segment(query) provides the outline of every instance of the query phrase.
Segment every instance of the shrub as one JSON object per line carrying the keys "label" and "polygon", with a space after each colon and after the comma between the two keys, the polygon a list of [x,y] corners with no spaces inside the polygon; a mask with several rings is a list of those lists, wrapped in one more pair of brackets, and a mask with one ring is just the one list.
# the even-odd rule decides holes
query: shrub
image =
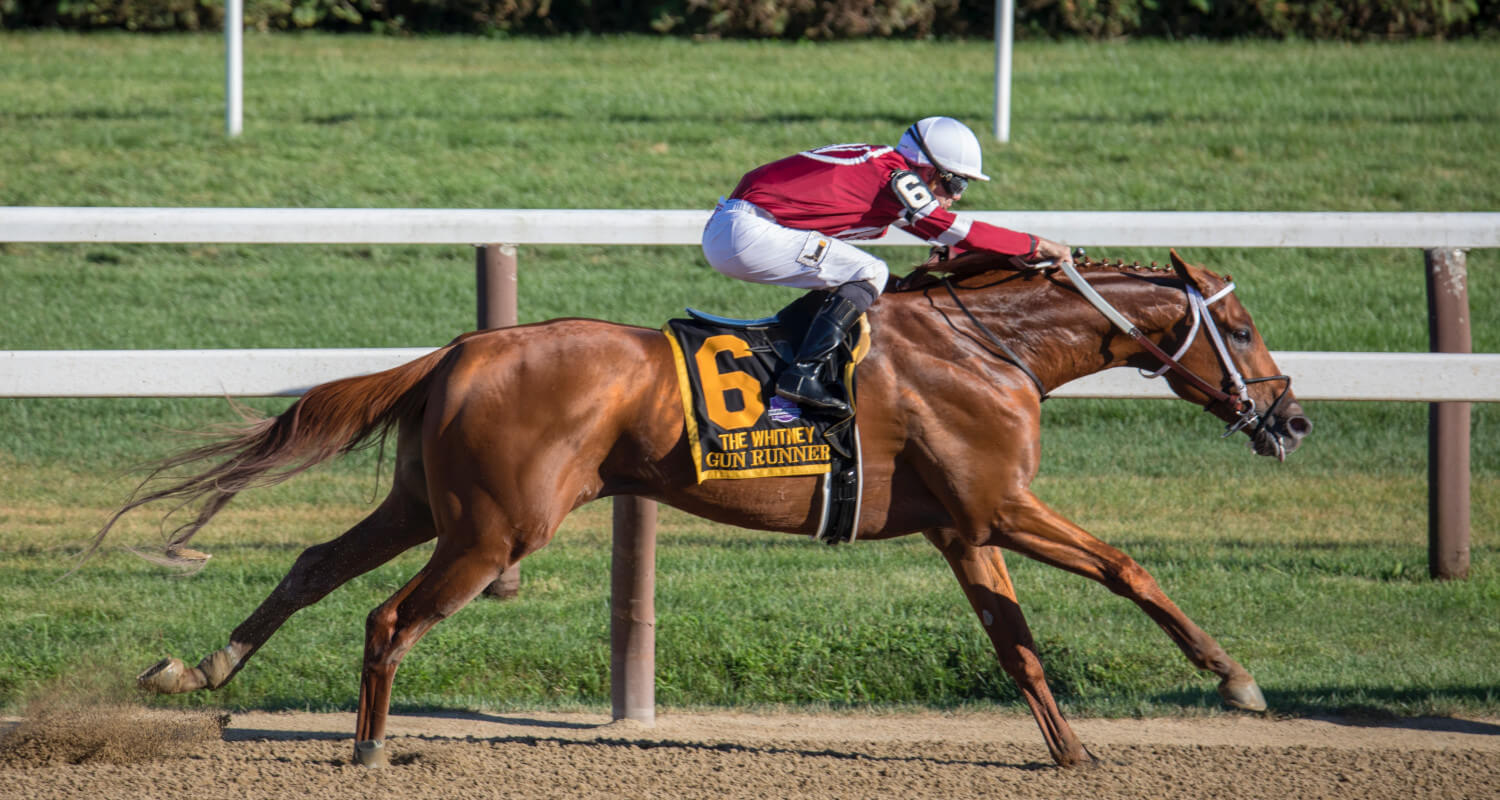
{"label": "shrub", "polygon": [[[599,0],[245,0],[245,24],[259,30],[321,29],[334,31],[417,32],[544,35],[578,33],[636,33],[704,37],[824,40],[870,37],[988,37],[994,25],[992,0],[622,0],[608,4]],[[1457,36],[1500,33],[1500,0],[1067,0],[1017,0],[1017,35],[1094,38],[1151,37],[1290,37],[1351,40]],[[192,31],[222,27],[222,0],[0,0],[0,28],[120,29],[134,31]]]}

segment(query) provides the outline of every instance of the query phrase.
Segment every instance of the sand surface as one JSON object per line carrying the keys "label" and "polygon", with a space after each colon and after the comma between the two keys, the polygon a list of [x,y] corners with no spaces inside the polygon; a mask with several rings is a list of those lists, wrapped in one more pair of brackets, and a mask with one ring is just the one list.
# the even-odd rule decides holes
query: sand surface
{"label": "sand surface", "polygon": [[10,720],[0,739],[0,798],[307,798],[311,800],[354,798],[904,798],[1215,798],[1286,800],[1309,798],[1500,798],[1500,720],[1436,718],[1395,720],[1285,719],[1232,715],[1179,719],[1073,720],[1076,731],[1099,761],[1098,766],[1065,770],[1053,766],[1031,717],[1005,713],[903,714],[779,714],[662,712],[652,728],[631,722],[610,723],[606,715],[551,713],[452,713],[393,715],[387,741],[392,765],[380,771],[351,766],[353,715],[253,712],[222,719],[206,712],[150,711],[121,707],[46,712],[35,719]]}

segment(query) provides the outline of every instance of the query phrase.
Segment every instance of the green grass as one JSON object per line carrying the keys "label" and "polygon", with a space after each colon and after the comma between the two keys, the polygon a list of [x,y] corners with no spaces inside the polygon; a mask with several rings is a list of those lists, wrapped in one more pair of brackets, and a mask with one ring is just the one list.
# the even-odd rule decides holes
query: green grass
{"label": "green grass", "polygon": [[[1077,520],[1141,559],[1180,605],[1257,675],[1278,713],[1495,714],[1497,681],[1495,604],[1500,594],[1486,547],[1475,553],[1481,567],[1470,581],[1434,585],[1426,580],[1422,545],[1391,530],[1393,500],[1407,517],[1420,517],[1421,486],[1413,480],[1265,478],[1253,488],[1199,477],[1042,480],[1041,492],[1060,505],[1082,508]],[[667,510],[658,543],[658,701],[669,706],[951,707],[1015,706],[1018,699],[941,560],[919,537],[830,550],[804,539],[709,527]],[[0,697],[10,704],[87,666],[120,682],[168,653],[193,661],[215,648],[281,576],[298,549],[358,519],[360,482],[313,477],[338,499],[258,499],[230,512],[196,542],[215,555],[202,574],[176,579],[124,552],[107,552],[69,579],[70,550],[46,538],[52,527],[91,524],[100,510],[42,503],[7,511],[0,592]],[[522,597],[509,603],[478,600],[428,635],[404,662],[395,687],[399,707],[596,708],[608,697],[608,506],[597,503],[574,515],[553,545],[524,562]],[[1055,691],[1072,714],[1210,713],[1217,703],[1211,679],[1198,675],[1142,613],[1094,584],[1023,559],[1010,562]],[[229,686],[219,692],[160,700],[174,706],[347,709],[354,703],[364,615],[415,571],[429,551],[424,546],[349,584],[294,618]],[[150,540],[143,519],[123,539]],[[1154,500],[1187,491],[1189,499],[1162,507]],[[1481,487],[1493,499],[1496,481]]]}
{"label": "green grass", "polygon": [[[808,146],[839,141],[892,141],[913,118],[945,112],[987,129],[993,63],[988,43],[704,43],[648,39],[503,40],[251,35],[247,41],[245,136],[224,140],[221,40],[211,37],[46,34],[0,36],[0,205],[544,208],[706,208],[751,166]],[[1461,583],[1425,580],[1425,407],[1415,404],[1307,403],[1317,432],[1285,466],[1253,458],[1196,408],[1177,402],[1059,401],[1046,404],[1041,496],[1088,528],[1138,558],[1189,614],[1253,670],[1280,711],[1500,714],[1493,533],[1500,527],[1500,454],[1493,406],[1474,409],[1473,578]],[[963,202],[968,209],[1490,211],[1500,208],[1500,50],[1477,42],[1386,45],[1022,42],[1017,51],[1012,144],[985,143],[990,184],[976,185]],[[115,550],[62,581],[71,555],[132,485],[130,468],[183,444],[172,433],[231,418],[222,400],[0,400],[0,707],[13,708],[60,676],[101,665],[123,679],[168,652],[192,660],[214,650],[284,573],[298,550],[348,527],[380,493],[371,452],[242,499],[199,539],[216,557],[201,575],[179,579]],[[921,539],[829,550],[795,539],[726,529],[666,513],[660,552],[658,698],[669,705],[1016,705],[1016,696],[942,562]],[[474,325],[473,253],[464,247],[0,244],[0,349],[418,346],[439,344]],[[420,642],[397,677],[398,706],[597,707],[607,702],[607,507],[576,514],[553,545],[525,562],[523,598],[511,604],[475,603]],[[1422,262],[1417,251],[1199,249],[1184,255],[1239,280],[1240,293],[1274,350],[1426,350]],[[1072,713],[1159,714],[1213,706],[1212,682],[1198,676],[1141,612],[1096,585],[1019,558],[1010,562],[1055,687]],[[694,248],[537,247],[521,251],[522,320],[586,314],[655,327],[686,304],[746,317],[772,311],[791,295],[713,274]],[[347,586],[291,621],[224,692],[161,702],[280,708],[350,708],[364,615],[421,565],[421,549]],[[1474,350],[1500,353],[1496,251],[1469,254]],[[120,532],[119,543],[154,542],[156,520],[146,515]],[[1165,253],[1121,250],[1094,254],[1165,261]],[[882,249],[897,268],[920,254]]]}

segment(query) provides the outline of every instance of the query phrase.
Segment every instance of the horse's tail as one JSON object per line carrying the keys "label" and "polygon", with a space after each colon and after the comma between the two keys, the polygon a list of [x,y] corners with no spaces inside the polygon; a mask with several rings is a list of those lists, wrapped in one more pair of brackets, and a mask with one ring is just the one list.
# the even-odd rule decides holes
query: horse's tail
{"label": "horse's tail", "polygon": [[[166,499],[178,501],[174,510],[199,503],[196,518],[172,531],[166,543],[167,560],[178,561],[177,551],[242,490],[278,484],[322,462],[373,443],[375,434],[385,434],[392,426],[423,412],[428,380],[452,350],[454,343],[406,364],[382,372],[332,381],[312,388],[279,416],[264,418],[241,409],[245,423],[224,429],[225,439],[171,456],[154,464],[150,473],[137,487],[127,502],[100,528],[83,557],[91,556],[121,516],[140,506]],[[168,478],[163,473],[187,465],[211,461],[217,463],[187,478]],[[170,485],[147,491],[148,485],[166,480]]]}

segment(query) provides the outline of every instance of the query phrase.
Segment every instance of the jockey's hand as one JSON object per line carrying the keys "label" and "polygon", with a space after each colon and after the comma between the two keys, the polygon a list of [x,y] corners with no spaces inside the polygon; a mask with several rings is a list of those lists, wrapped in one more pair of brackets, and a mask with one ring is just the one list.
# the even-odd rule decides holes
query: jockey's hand
{"label": "jockey's hand", "polygon": [[1069,263],[1073,261],[1071,250],[1067,245],[1038,237],[1035,253],[1029,261],[1033,263],[1047,261],[1058,263]]}
{"label": "jockey's hand", "polygon": [[931,246],[927,259],[918,266],[923,269],[942,269],[941,265],[950,259],[950,248],[946,246]]}

